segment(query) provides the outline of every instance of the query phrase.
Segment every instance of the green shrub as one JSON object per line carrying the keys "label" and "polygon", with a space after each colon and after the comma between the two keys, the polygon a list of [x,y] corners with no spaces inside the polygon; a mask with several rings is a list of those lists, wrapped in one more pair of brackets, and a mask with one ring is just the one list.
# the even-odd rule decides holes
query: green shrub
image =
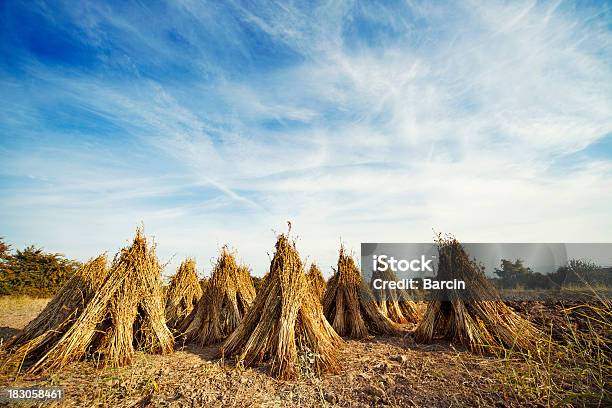
{"label": "green shrub", "polygon": [[30,246],[22,250],[18,250],[12,255],[10,251],[10,247],[0,239],[0,295],[6,295],[21,294],[36,297],[52,296],[76,271],[80,265],[79,262],[67,259],[61,254],[44,252],[41,248]]}

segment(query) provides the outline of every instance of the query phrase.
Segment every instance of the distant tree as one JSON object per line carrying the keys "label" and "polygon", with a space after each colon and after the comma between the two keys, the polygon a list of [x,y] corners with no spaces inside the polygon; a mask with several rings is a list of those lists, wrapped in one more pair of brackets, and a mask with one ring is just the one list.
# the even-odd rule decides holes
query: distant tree
{"label": "distant tree", "polygon": [[0,295],[5,294],[10,287],[9,281],[9,277],[8,262],[11,257],[10,250],[10,245],[5,242],[3,237],[0,237]]}
{"label": "distant tree", "polygon": [[551,279],[560,286],[575,285],[582,285],[586,283],[591,284],[611,284],[611,282],[609,270],[589,260],[579,259],[570,259],[566,265],[558,268],[558,269],[555,273],[551,274]]}
{"label": "distant tree", "polygon": [[4,238],[0,236],[0,262],[7,260],[10,258],[10,245],[4,242]]}
{"label": "distant tree", "polygon": [[552,284],[549,276],[541,273],[532,271],[532,269],[524,265],[522,260],[518,259],[513,262],[502,258],[500,268],[496,268],[494,272],[498,278],[493,280],[496,285],[502,288],[513,288],[522,287],[526,289],[545,289],[550,288]]}
{"label": "distant tree", "polygon": [[53,294],[74,274],[80,265],[77,261],[66,259],[62,254],[46,253],[40,248],[30,246],[22,250],[17,250],[14,255],[10,255],[4,262],[0,275],[0,294],[26,294],[36,296],[45,296]]}
{"label": "distant tree", "polygon": [[523,265],[523,260],[517,259],[513,262],[509,260],[502,259],[500,264],[500,268],[496,268],[494,272],[500,279],[503,287],[516,287],[520,283],[525,280],[526,276],[533,273],[531,269]]}

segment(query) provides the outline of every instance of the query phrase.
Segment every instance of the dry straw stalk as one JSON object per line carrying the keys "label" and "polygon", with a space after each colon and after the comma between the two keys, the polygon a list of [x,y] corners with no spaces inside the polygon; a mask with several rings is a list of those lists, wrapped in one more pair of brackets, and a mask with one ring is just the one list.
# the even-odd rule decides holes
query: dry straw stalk
{"label": "dry straw stalk", "polygon": [[176,328],[180,326],[193,310],[198,301],[203,296],[203,290],[197,277],[195,260],[191,257],[182,262],[176,273],[172,278],[168,289],[165,296],[165,312],[167,324],[170,328]]}
{"label": "dry straw stalk", "polygon": [[255,291],[248,268],[244,266],[238,266],[234,255],[224,246],[213,270],[212,275],[207,283],[205,292],[191,315],[183,324],[182,329],[187,340],[195,341],[202,345],[217,343],[223,340],[234,331],[255,298]]}
{"label": "dry straw stalk", "polygon": [[23,363],[28,364],[46,352],[61,336],[74,321],[80,316],[95,292],[108,276],[107,257],[103,254],[86,262],[66,284],[62,287],[58,293],[46,306],[37,317],[33,320],[17,335],[4,344],[3,353],[8,354],[8,359],[4,362],[8,366],[15,366],[18,371]]}
{"label": "dry straw stalk", "polygon": [[236,356],[238,365],[248,366],[267,360],[271,374],[282,379],[293,379],[309,373],[319,375],[323,372],[338,372],[339,365],[336,355],[336,348],[343,343],[324,317],[320,303],[311,288],[304,273],[303,266],[295,246],[285,235],[279,235],[276,245],[276,252],[270,266],[270,271],[263,281],[254,303],[237,329],[230,335],[221,348],[221,353],[226,356]]}
{"label": "dry straw stalk", "polygon": [[455,238],[438,236],[438,254],[439,264],[437,278],[441,280],[464,280],[466,287],[465,291],[447,289],[433,292],[432,299],[428,305],[423,319],[419,324],[415,332],[415,339],[420,342],[430,343],[434,338],[444,338],[463,345],[475,352],[498,351],[508,348],[515,348],[526,351],[537,351],[543,338],[543,334],[529,322],[520,316],[503,302],[494,286],[488,281],[480,267],[470,259],[464,249]]}
{"label": "dry straw stalk", "polygon": [[372,275],[371,284],[372,290],[378,305],[382,313],[394,322],[403,324],[408,323],[416,323],[420,318],[417,305],[411,298],[407,291],[403,289],[390,289],[388,286],[383,289],[374,289],[372,282],[376,279],[381,279],[384,281],[397,281],[397,277],[394,272],[390,270],[382,271],[375,270]]}
{"label": "dry straw stalk", "polygon": [[352,257],[346,253],[342,245],[339,255],[337,270],[333,277],[329,280],[323,300],[323,309],[326,317],[338,334],[355,338],[363,338],[373,334],[397,334],[401,331],[401,327],[392,321],[381,312],[369,288],[364,282],[360,273]]}
{"label": "dry straw stalk", "polygon": [[174,340],[165,322],[159,263],[155,255],[154,248],[148,246],[140,228],[131,246],[121,250],[114,260],[106,278],[86,301],[82,312],[73,320],[67,320],[60,328],[60,334],[39,353],[30,356],[32,361],[28,371],[37,372],[58,369],[87,356],[94,356],[101,365],[116,367],[131,363],[136,348],[151,353],[168,353],[173,350]]}

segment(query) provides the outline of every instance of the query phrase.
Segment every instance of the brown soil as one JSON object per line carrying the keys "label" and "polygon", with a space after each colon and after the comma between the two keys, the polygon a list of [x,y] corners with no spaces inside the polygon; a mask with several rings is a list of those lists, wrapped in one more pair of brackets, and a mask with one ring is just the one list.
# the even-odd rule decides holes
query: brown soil
{"label": "brown soil", "polygon": [[0,344],[1,344],[22,329],[35,317],[39,314],[49,301],[50,299],[31,298],[26,296],[4,297],[0,297]]}
{"label": "brown soil", "polygon": [[[95,369],[90,361],[75,364],[66,370],[42,376],[16,378],[0,373],[0,386],[59,386],[65,389],[65,399],[61,402],[44,406],[115,406],[119,407],[140,406],[180,407],[201,406],[309,407],[330,406],[354,407],[385,406],[447,407],[452,406],[527,406],[532,404],[518,395],[504,396],[502,378],[499,374],[500,361],[492,357],[478,356],[444,343],[429,345],[415,345],[409,335],[405,337],[388,337],[380,336],[359,341],[347,340],[346,345],[340,352],[340,359],[343,369],[342,374],[325,376],[321,379],[309,377],[306,371],[303,380],[290,382],[278,381],[268,375],[265,367],[242,369],[235,368],[229,361],[224,362],[215,358],[216,346],[201,348],[189,345],[171,355],[157,356],[138,354],[132,366],[116,369]],[[20,329],[43,308],[45,300],[18,301],[10,307],[0,302],[0,326],[14,331]],[[529,315],[532,308],[538,308],[537,302],[523,308],[522,312]]]}

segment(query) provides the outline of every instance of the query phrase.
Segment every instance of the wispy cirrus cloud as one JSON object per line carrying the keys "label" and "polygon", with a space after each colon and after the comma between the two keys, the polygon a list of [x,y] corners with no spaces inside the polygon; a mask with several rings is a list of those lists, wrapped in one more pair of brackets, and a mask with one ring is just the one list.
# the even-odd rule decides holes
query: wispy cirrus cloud
{"label": "wispy cirrus cloud", "polygon": [[264,273],[274,238],[272,230],[284,231],[286,220],[292,220],[303,253],[327,266],[333,265],[340,237],[355,249],[361,241],[431,240],[431,228],[452,232],[465,241],[609,241],[612,159],[607,147],[612,133],[612,78],[610,54],[609,6],[564,2],[474,3],[378,2],[262,3],[227,2],[222,5],[187,1],[157,4],[84,2],[77,7],[46,2],[3,6],[7,20],[1,36],[2,55],[13,56],[0,65],[0,88],[6,97],[0,102],[0,153],[3,159],[0,189],[3,234],[18,245],[33,242],[82,258],[119,247],[140,220],[157,239],[163,259],[194,255],[206,266],[220,245],[228,241],[259,274]]}

